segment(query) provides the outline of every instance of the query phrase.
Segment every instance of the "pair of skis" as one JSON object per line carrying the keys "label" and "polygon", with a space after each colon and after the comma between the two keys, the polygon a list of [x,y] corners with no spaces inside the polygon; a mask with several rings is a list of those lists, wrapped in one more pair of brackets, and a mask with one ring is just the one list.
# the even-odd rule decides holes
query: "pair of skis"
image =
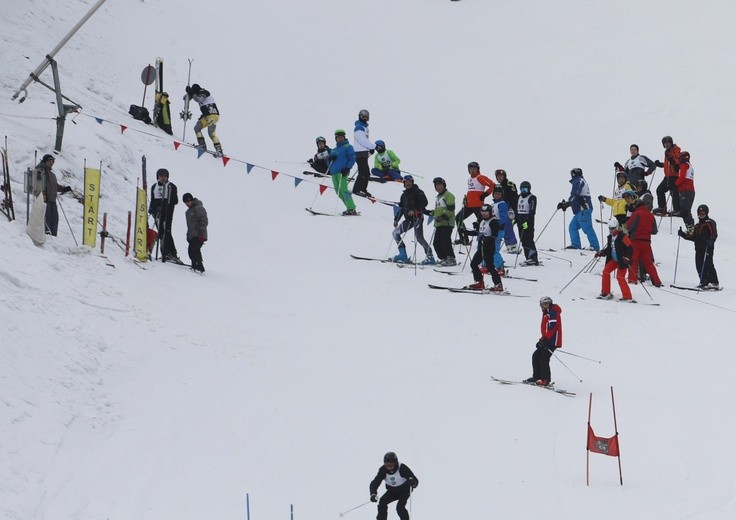
{"label": "pair of skis", "polygon": [[577,394],[572,392],[562,389],[555,388],[553,382],[546,386],[537,385],[534,383],[530,383],[523,381],[513,381],[509,380],[501,379],[491,376],[492,380],[504,385],[523,385],[532,386],[538,388],[549,390],[564,396],[573,397]]}
{"label": "pair of skis", "polygon": [[428,284],[428,287],[432,289],[446,290],[455,293],[477,294],[486,295],[507,296],[525,298],[529,298],[529,295],[524,295],[510,294],[507,290],[499,291],[494,291],[490,289],[473,289],[466,287],[451,287]]}

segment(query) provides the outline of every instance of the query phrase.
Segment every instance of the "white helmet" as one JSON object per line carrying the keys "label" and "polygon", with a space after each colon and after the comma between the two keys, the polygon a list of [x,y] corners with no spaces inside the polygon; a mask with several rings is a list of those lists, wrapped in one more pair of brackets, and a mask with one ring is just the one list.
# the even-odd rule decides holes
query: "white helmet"
{"label": "white helmet", "polygon": [[620,224],[618,220],[614,217],[609,220],[608,225],[609,229],[615,229],[619,228]]}

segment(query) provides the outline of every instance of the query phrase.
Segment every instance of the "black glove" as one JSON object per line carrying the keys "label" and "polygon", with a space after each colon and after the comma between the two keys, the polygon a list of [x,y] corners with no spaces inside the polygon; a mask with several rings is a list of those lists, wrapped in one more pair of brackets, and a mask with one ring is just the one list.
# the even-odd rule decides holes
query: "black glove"
{"label": "black glove", "polygon": [[606,198],[605,196],[601,195],[600,196],[599,194],[598,199],[601,202],[605,202]]}
{"label": "black glove", "polygon": [[375,501],[376,503],[378,499],[377,497],[377,493],[376,495],[375,493],[370,496],[370,501],[375,503]]}
{"label": "black glove", "polygon": [[615,168],[620,171],[624,170],[624,168],[619,162],[615,162],[614,165]]}
{"label": "black glove", "polygon": [[61,188],[61,193],[66,193],[72,191],[72,188],[69,186],[65,186]]}
{"label": "black glove", "polygon": [[189,86],[188,85],[185,89],[186,93],[191,96],[191,87]]}
{"label": "black glove", "polygon": [[472,226],[475,230],[479,230],[479,225],[480,225],[478,221],[474,221],[472,224]]}
{"label": "black glove", "polygon": [[683,237],[683,238],[687,235],[683,232],[682,228],[679,228],[677,233],[679,237]]}
{"label": "black glove", "polygon": [[371,149],[370,151],[369,149],[369,154],[372,155],[375,153],[375,149]]}
{"label": "black glove", "polygon": [[350,171],[350,168],[345,167],[340,170],[340,173],[344,176],[345,176],[349,175]]}
{"label": "black glove", "polygon": [[569,207],[569,203],[568,202],[563,200],[559,203],[558,203],[557,208],[558,210],[567,211],[565,210]]}
{"label": "black glove", "polygon": [[658,160],[655,161],[655,166],[658,167],[662,168],[664,165],[662,161]]}
{"label": "black glove", "polygon": [[539,338],[541,339],[537,342],[536,347],[538,349],[547,349],[549,345],[549,343],[547,339],[545,338]]}
{"label": "black glove", "polygon": [[411,488],[414,489],[418,486],[418,482],[415,477],[410,477],[408,480],[408,482]]}
{"label": "black glove", "polygon": [[314,160],[310,158],[307,162],[311,165],[313,165],[314,161]]}
{"label": "black glove", "polygon": [[489,193],[487,192],[482,192],[480,195],[480,200],[485,200]]}

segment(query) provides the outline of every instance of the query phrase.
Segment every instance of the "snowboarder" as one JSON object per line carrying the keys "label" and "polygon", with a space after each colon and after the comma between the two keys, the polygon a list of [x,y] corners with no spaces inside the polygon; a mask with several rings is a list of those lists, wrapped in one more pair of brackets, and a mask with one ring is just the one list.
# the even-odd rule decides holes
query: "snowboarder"
{"label": "snowboarder", "polygon": [[637,284],[637,279],[645,280],[645,276],[639,276],[643,268],[644,273],[649,274],[653,285],[660,288],[662,284],[653,260],[653,255],[651,245],[651,236],[657,232],[656,221],[653,215],[644,202],[639,199],[633,191],[628,191],[623,194],[628,205],[632,208],[631,215],[625,223],[625,228],[632,243],[631,265],[629,270],[628,279],[629,283]]}
{"label": "snowboarder", "polygon": [[679,217],[679,196],[675,182],[679,174],[679,163],[680,147],[673,143],[673,138],[669,136],[662,137],[662,144],[665,150],[664,161],[655,161],[656,166],[664,169],[665,177],[656,189],[658,207],[652,212],[656,215],[663,215],[667,214],[666,193],[669,191],[672,201],[672,214]]}
{"label": "snowboarder", "polygon": [[599,242],[592,224],[592,203],[589,186],[583,176],[582,168],[573,168],[570,173],[571,175],[571,192],[569,198],[557,204],[557,208],[565,211],[568,207],[572,207],[573,216],[568,227],[571,245],[567,249],[582,249],[579,231],[582,229],[588,239],[591,250],[599,250]]}
{"label": "snowboarder", "polygon": [[457,265],[452,244],[452,234],[455,224],[454,218],[455,204],[455,196],[447,190],[446,182],[442,177],[438,177],[433,180],[434,187],[437,193],[434,210],[428,212],[434,219],[435,234],[433,244],[440,266],[453,266]]}
{"label": "snowboarder", "polygon": [[720,287],[717,273],[713,263],[714,251],[714,245],[718,235],[716,222],[709,218],[709,209],[707,205],[702,204],[697,207],[698,222],[694,227],[692,233],[683,232],[681,228],[678,231],[678,235],[683,238],[694,242],[695,248],[695,262],[700,280],[698,288],[703,289],[718,290]]}
{"label": "snowboarder", "polygon": [[52,170],[55,160],[53,155],[45,154],[36,168],[36,175],[40,177],[40,185],[37,185],[38,193],[43,193],[43,199],[46,204],[45,217],[45,234],[49,234],[57,237],[59,216],[57,204],[57,198],[59,193],[66,193],[71,191],[71,187],[59,184],[56,175]]}
{"label": "snowboarder", "polygon": [[[403,177],[403,184],[405,189],[400,198],[399,205],[394,207],[394,229],[392,235],[398,246],[399,253],[392,258],[394,262],[406,263],[410,261],[402,237],[409,229],[413,228],[416,240],[425,251],[426,257],[420,264],[425,265],[434,265],[436,261],[428,244],[423,235],[424,216],[428,202],[426,195],[415,183],[411,174]],[[402,215],[405,219],[400,223]]]}
{"label": "snowboarder", "polygon": [[534,240],[535,228],[534,229],[537,200],[536,196],[531,193],[531,185],[529,181],[523,181],[520,185],[520,191],[516,208],[516,222],[521,243],[526,260],[521,265],[539,265],[538,256]]}
{"label": "snowboarder", "polygon": [[492,193],[493,201],[492,206],[494,218],[498,221],[500,227],[497,234],[493,259],[493,266],[488,266],[490,271],[491,267],[495,268],[501,277],[505,275],[505,268],[503,256],[501,254],[502,245],[505,240],[505,233],[510,217],[510,209],[508,203],[503,199],[504,191],[502,185],[496,184],[493,189]]}
{"label": "snowboarder", "polygon": [[200,104],[201,116],[195,125],[194,130],[197,138],[198,146],[201,150],[207,150],[206,142],[202,133],[203,128],[207,128],[214,147],[216,152],[215,156],[222,156],[223,152],[221,144],[216,134],[216,126],[219,120],[220,114],[214,98],[208,90],[195,83],[195,84],[186,87],[186,96]]}
{"label": "snowboarder", "polygon": [[[477,230],[465,230],[461,232],[466,236],[478,236],[478,247],[471,261],[471,268],[473,275],[474,283],[466,287],[467,289],[484,290],[485,286],[481,269],[482,264],[491,266],[498,241],[497,236],[501,232],[502,228],[500,223],[494,215],[494,211],[492,206],[488,204],[483,204],[480,209],[481,220],[473,225],[477,226]],[[487,269],[492,278],[493,286],[490,290],[496,292],[501,292],[504,290],[499,272],[491,267]]]}
{"label": "snowboarder", "polygon": [[[307,161],[315,171],[321,174],[325,174],[328,173],[331,148],[327,146],[326,138],[319,136],[316,140],[317,151],[313,157]],[[314,172],[305,171],[304,173],[310,175],[314,175]]]}
{"label": "snowboarder", "polygon": [[370,177],[370,170],[368,162],[369,155],[374,153],[376,146],[369,138],[369,134],[368,123],[370,115],[368,110],[363,109],[359,111],[358,118],[355,123],[354,133],[355,160],[358,167],[357,177],[353,186],[352,192],[357,195],[369,198],[373,196],[367,191],[368,182]]}
{"label": "snowboarder", "polygon": [[612,207],[612,213],[615,218],[617,218],[620,224],[625,223],[627,218],[626,203],[623,199],[623,192],[633,190],[632,185],[628,182],[626,172],[622,170],[616,171],[616,186],[614,190],[613,198],[608,198],[602,195],[597,196],[599,201]]}
{"label": "snowboarder", "polygon": [[633,186],[639,181],[652,174],[656,168],[656,164],[649,158],[639,153],[639,146],[633,143],[630,147],[630,151],[631,157],[627,160],[623,166],[617,162],[613,163],[616,170],[622,170],[626,172],[629,181]]}
{"label": "snowboarder", "polygon": [[348,176],[352,167],[355,163],[355,152],[353,146],[347,141],[345,129],[336,129],[335,136],[336,145],[330,152],[330,159],[329,170],[335,191],[340,199],[345,204],[346,209],[342,214],[346,216],[357,216],[356,206],[348,189]]}
{"label": "snowboarder", "polygon": [[539,303],[542,313],[542,318],[540,326],[541,332],[541,336],[536,344],[536,348],[532,356],[533,375],[524,381],[525,383],[534,384],[541,386],[551,386],[551,372],[549,364],[551,357],[556,349],[562,347],[562,330],[561,307],[553,302],[552,298],[548,296],[544,296],[540,298]]}
{"label": "snowboarder", "polygon": [[148,212],[154,219],[156,225],[161,246],[161,259],[163,263],[169,261],[177,263],[182,263],[179,257],[174,241],[172,231],[172,224],[175,207],[178,203],[178,191],[176,185],[169,181],[169,171],[164,168],[159,168],[156,173],[157,181],[151,188],[150,200]]}
{"label": "snowboarder", "polygon": [[615,269],[618,283],[622,293],[622,297],[620,301],[633,301],[631,291],[627,282],[627,272],[631,265],[631,260],[633,249],[629,237],[623,232],[617,219],[612,217],[608,223],[609,231],[606,247],[595,254],[596,257],[606,257],[606,262],[602,274],[602,287],[600,295],[596,298],[609,300],[613,298],[611,291],[611,274]]}
{"label": "snowboarder", "polygon": [[201,249],[208,238],[207,228],[208,226],[208,218],[206,210],[199,199],[194,198],[191,193],[185,193],[182,198],[183,202],[188,208],[185,215],[187,226],[187,232],[186,237],[189,245],[188,252],[192,269],[201,273],[205,271],[202,258]]}
{"label": "snowboarder", "polygon": [[401,180],[402,178],[399,167],[400,160],[393,150],[387,150],[384,140],[376,140],[375,145],[376,154],[374,160],[374,167],[370,172],[375,176],[381,179],[388,180]]}
{"label": "snowboarder", "polygon": [[680,214],[687,229],[687,233],[692,233],[694,228],[694,221],[691,210],[695,198],[694,177],[694,171],[690,161],[690,154],[686,151],[681,151],[679,158],[680,162],[679,173],[675,183],[679,195],[680,207]]}
{"label": "snowboarder", "polygon": [[517,239],[514,232],[515,211],[517,206],[518,197],[519,197],[516,185],[512,181],[508,180],[506,171],[498,168],[495,172],[495,176],[497,180],[497,184],[503,188],[503,200],[507,203],[509,210],[507,219],[504,230],[504,240],[506,244],[506,251],[511,254],[515,254],[519,252]]}
{"label": "snowboarder", "polygon": [[[470,215],[474,215],[480,221],[480,208],[483,204],[484,199],[492,192],[495,184],[490,178],[480,173],[479,162],[473,161],[467,164],[467,167],[470,177],[467,182],[468,186],[468,190],[463,202],[463,206],[456,216],[456,221],[458,226],[458,230],[466,230],[464,222]],[[462,237],[455,242],[460,243],[469,244],[464,243]]]}
{"label": "snowboarder", "polygon": [[[369,489],[371,502],[378,502],[378,508],[377,520],[387,520],[388,506],[391,502],[397,501],[396,510],[400,520],[409,520],[410,516],[406,508],[406,504],[412,492],[418,485],[418,480],[410,468],[404,464],[399,463],[397,456],[394,452],[389,452],[384,455],[384,464],[379,468],[375,478],[370,482]],[[386,491],[379,499],[377,494],[381,481],[385,481]]]}

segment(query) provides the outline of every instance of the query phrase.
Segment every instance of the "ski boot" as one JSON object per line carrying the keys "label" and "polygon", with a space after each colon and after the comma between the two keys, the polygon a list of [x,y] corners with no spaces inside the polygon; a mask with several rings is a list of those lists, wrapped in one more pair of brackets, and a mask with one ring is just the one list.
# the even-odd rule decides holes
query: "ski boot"
{"label": "ski boot", "polygon": [[421,263],[420,261],[420,265],[435,265],[436,261],[431,252],[428,252],[426,258]]}
{"label": "ski boot", "polygon": [[484,281],[480,281],[476,282],[465,287],[465,289],[476,290],[477,290],[481,291],[485,289]]}
{"label": "ski boot", "polygon": [[394,262],[401,263],[408,263],[409,259],[406,252],[406,248],[403,246],[399,248],[399,253],[392,258],[393,263]]}
{"label": "ski boot", "polygon": [[214,143],[215,153],[215,157],[223,157],[223,152],[222,148],[221,143],[217,142],[218,143]]}
{"label": "ski boot", "polygon": [[595,298],[603,300],[609,300],[613,299],[613,295],[611,293],[605,294],[601,293]]}

